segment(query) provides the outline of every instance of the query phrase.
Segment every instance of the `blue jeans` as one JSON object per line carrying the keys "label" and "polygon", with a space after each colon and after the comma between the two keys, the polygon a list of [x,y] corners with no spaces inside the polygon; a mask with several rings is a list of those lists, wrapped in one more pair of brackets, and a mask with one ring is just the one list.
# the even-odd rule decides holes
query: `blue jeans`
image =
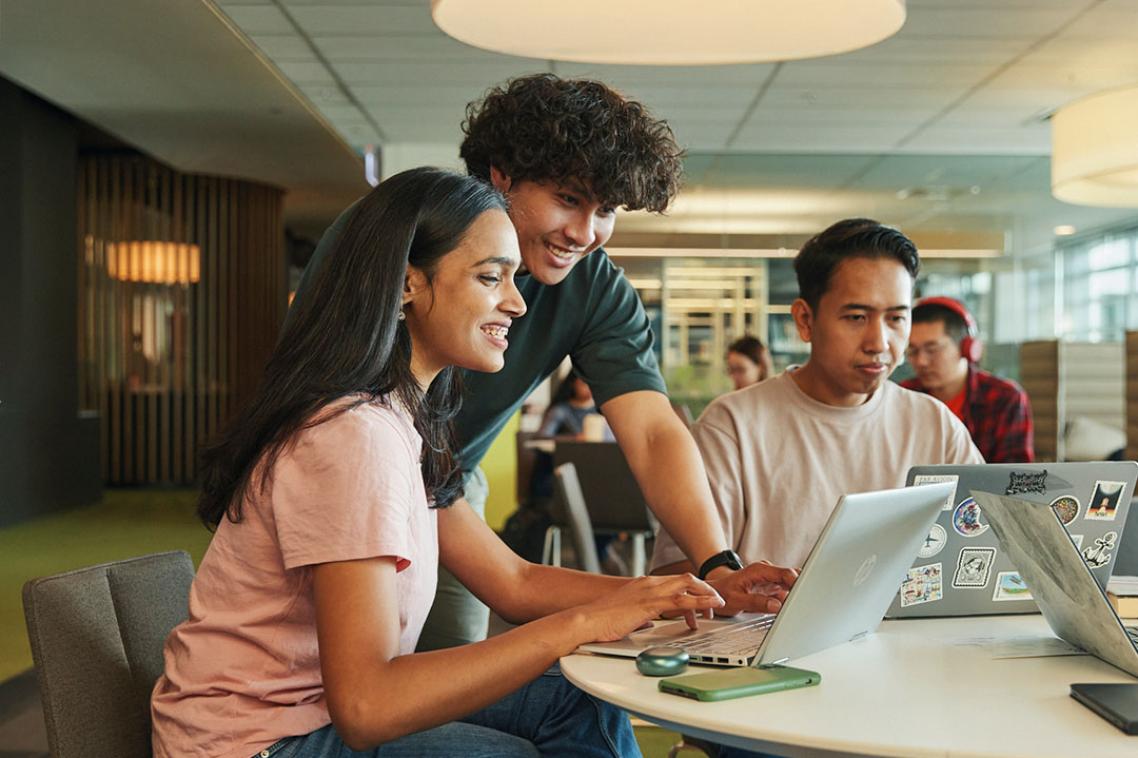
{"label": "blue jeans", "polygon": [[494,704],[463,719],[401,738],[367,751],[353,751],[344,744],[331,725],[307,735],[280,740],[264,752],[273,758],[442,758],[446,756],[469,758],[533,758],[540,756],[586,756],[600,758],[637,757],[641,755],[627,716],[622,710],[587,695],[565,680],[556,666],[538,678]]}

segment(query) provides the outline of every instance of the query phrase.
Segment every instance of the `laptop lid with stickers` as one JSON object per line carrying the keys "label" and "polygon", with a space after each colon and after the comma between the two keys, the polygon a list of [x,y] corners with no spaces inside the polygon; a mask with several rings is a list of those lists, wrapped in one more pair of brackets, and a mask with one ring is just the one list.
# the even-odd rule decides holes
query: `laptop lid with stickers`
{"label": "laptop lid with stickers", "polygon": [[1084,551],[1079,551],[1062,525],[1060,512],[1043,504],[972,489],[972,495],[985,511],[993,531],[1022,573],[1022,577],[1052,630],[1064,640],[1133,675],[1138,676],[1138,651],[1089,566]]}
{"label": "laptop lid with stickers", "polygon": [[893,618],[1034,613],[1039,610],[1024,580],[985,519],[982,506],[969,494],[974,490],[1009,495],[1050,506],[1067,530],[1099,584],[1104,587],[1114,566],[1138,476],[1138,462],[1119,462],[945,465],[912,467],[907,476],[907,485],[947,482],[956,485],[952,497],[943,503],[941,512],[908,572],[901,578],[901,587],[886,616]]}

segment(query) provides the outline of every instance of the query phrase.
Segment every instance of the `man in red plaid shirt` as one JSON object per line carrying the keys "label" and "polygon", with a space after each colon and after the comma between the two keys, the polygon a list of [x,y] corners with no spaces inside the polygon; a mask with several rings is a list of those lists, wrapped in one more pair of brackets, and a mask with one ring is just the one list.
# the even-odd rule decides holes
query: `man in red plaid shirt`
{"label": "man in red plaid shirt", "polygon": [[1028,397],[1019,385],[982,370],[978,366],[982,348],[972,316],[960,302],[946,297],[930,297],[919,301],[912,311],[912,326],[907,357],[917,376],[901,383],[903,387],[932,395],[946,404],[966,426],[984,459],[989,463],[1030,462],[1034,460],[1032,416]]}

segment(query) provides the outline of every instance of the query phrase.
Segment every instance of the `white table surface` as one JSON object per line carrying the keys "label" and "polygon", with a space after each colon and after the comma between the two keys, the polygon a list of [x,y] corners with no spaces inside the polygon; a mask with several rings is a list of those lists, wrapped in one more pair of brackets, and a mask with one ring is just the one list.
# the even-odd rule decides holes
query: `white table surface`
{"label": "white table surface", "polygon": [[[888,621],[872,636],[805,657],[788,664],[820,672],[823,678],[819,686],[707,704],[657,692],[657,679],[639,675],[632,660],[586,654],[574,654],[561,660],[562,672],[579,688],[645,719],[694,736],[786,756],[851,755],[910,756],[1032,756],[1039,757],[1138,758],[1138,736],[1128,736],[1068,696],[1071,682],[1135,682],[1134,678],[1089,655],[995,660],[994,641],[1016,638],[1054,637],[1040,615]],[[692,666],[688,672],[708,670]]]}

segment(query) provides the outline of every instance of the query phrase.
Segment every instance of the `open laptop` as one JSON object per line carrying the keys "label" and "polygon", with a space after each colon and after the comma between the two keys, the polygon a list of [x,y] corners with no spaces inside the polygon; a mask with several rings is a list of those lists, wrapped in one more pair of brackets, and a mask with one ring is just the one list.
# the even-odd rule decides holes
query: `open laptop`
{"label": "open laptop", "polygon": [[1082,554],[1054,511],[1045,505],[1011,497],[974,490],[970,493],[984,509],[992,529],[1016,566],[1048,624],[1059,637],[1134,676],[1138,676],[1138,647],[1110,604]]}
{"label": "open laptop", "polygon": [[1138,462],[1110,462],[953,465],[917,466],[908,471],[907,484],[949,482],[956,487],[917,555],[905,584],[931,570],[943,575],[942,591],[918,596],[906,595],[904,585],[886,613],[888,618],[1028,613],[1039,612],[1014,564],[989,527],[983,508],[969,494],[975,490],[1000,493],[1051,506],[1086,557],[1099,584],[1105,586],[1114,566],[1138,476]]}
{"label": "open laptop", "polygon": [[685,648],[695,663],[758,667],[776,665],[865,635],[876,630],[897,587],[898,577],[904,574],[953,487],[939,484],[842,496],[828,520],[779,614],[744,614],[740,618],[699,622],[699,629],[691,632],[683,620],[663,622],[613,643],[593,643],[582,646],[579,651],[634,657],[648,647],[667,646]]}

